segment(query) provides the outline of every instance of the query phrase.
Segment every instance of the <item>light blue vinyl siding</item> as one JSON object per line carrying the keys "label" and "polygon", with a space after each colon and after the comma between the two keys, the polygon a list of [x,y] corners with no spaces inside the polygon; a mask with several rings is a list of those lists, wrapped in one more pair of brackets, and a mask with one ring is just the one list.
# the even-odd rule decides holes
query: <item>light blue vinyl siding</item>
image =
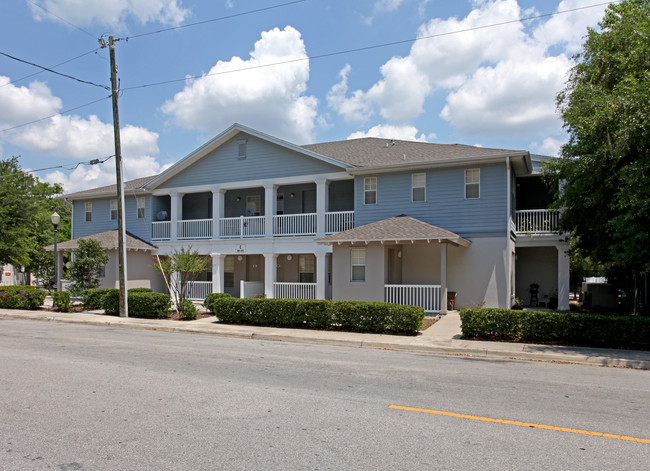
{"label": "light blue vinyl siding", "polygon": [[[413,172],[387,173],[372,175],[377,177],[377,204],[364,206],[364,176],[355,177],[355,227],[404,214],[456,233],[464,237],[485,237],[506,235],[507,194],[505,164],[491,164],[460,167],[453,167],[433,169],[426,171],[426,202],[411,202],[411,176]],[[465,199],[465,168],[480,168],[480,199]]]}
{"label": "light blue vinyl siding", "polygon": [[[73,238],[83,237],[103,232],[117,229],[117,220],[110,220],[110,199],[118,199],[116,198],[109,198],[82,200],[75,200],[73,203],[73,227],[74,231]],[[134,235],[147,241],[151,241],[151,229],[152,199],[150,195],[145,196],[145,219],[137,219],[137,204],[135,196],[127,196],[125,199],[126,223],[126,230]],[[85,201],[91,201],[93,205],[92,210],[92,221],[88,222],[85,221]]]}
{"label": "light blue vinyl siding", "polygon": [[[172,188],[233,182],[270,178],[328,173],[343,170],[341,168],[298,153],[252,136],[241,135],[236,136],[165,182],[161,184],[159,188]],[[238,141],[243,138],[247,139],[247,155],[245,159],[238,159]]]}

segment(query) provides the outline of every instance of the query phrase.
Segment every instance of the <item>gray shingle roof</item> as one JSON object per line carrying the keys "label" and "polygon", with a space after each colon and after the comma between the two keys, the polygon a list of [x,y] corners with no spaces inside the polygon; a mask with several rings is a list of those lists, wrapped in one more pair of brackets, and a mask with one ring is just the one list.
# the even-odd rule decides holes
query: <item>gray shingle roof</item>
{"label": "gray shingle roof", "polygon": [[362,138],[306,145],[301,147],[358,167],[377,166],[451,160],[466,158],[475,158],[495,156],[500,156],[511,153],[525,153],[526,151],[487,148],[456,144],[441,144],[422,142],[384,139],[380,138]]}
{"label": "gray shingle roof", "polygon": [[[99,241],[103,249],[109,250],[118,248],[118,230],[112,230],[80,238],[58,243],[57,246],[57,250],[61,252],[70,252],[78,248],[78,239],[91,239]],[[127,232],[125,241],[128,250],[132,250],[157,251],[157,247],[148,243],[141,239]],[[45,250],[52,251],[54,250],[54,245],[49,245],[44,248]]]}
{"label": "gray shingle roof", "polygon": [[469,246],[470,242],[455,233],[408,216],[402,215],[372,223],[317,239],[318,243],[328,244],[335,243],[369,242],[432,241],[447,241],[456,245]]}
{"label": "gray shingle roof", "polygon": [[[88,197],[99,196],[112,193],[116,195],[117,193],[117,184],[100,187],[67,194],[64,195],[65,198],[72,199],[76,199],[82,197]],[[125,191],[135,191],[140,190],[150,181],[159,175],[154,175],[150,176],[144,177],[124,182]]]}

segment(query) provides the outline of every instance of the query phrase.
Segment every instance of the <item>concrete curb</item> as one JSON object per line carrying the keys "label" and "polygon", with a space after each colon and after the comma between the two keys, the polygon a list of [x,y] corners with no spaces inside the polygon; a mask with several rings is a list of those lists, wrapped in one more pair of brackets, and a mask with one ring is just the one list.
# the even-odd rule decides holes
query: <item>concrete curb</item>
{"label": "concrete curb", "polygon": [[233,338],[300,343],[348,347],[381,349],[488,359],[537,361],[639,369],[650,369],[650,352],[630,350],[604,349],[479,341],[459,339],[454,328],[449,328],[449,324],[455,322],[454,317],[438,322],[444,325],[436,330],[436,323],[420,336],[405,337],[375,334],[271,328],[250,326],[222,325],[206,319],[184,322],[169,320],[155,320],[111,317],[96,312],[62,313],[0,309],[0,319],[12,319],[33,320],[165,332],[210,335]]}

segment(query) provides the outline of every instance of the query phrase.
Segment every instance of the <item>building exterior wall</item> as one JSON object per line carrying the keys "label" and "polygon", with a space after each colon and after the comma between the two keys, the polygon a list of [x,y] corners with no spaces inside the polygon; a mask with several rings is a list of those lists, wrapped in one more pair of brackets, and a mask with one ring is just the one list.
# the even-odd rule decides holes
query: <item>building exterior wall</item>
{"label": "building exterior wall", "polygon": [[[332,300],[341,300],[384,301],[384,269],[385,247],[378,243],[371,243],[366,246],[362,246],[346,244],[335,246],[332,259]],[[351,249],[359,247],[366,247],[366,281],[362,282],[356,281],[351,281]]]}
{"label": "building exterior wall", "polygon": [[[91,235],[103,232],[117,229],[117,219],[110,220],[110,201],[118,196],[107,198],[99,198],[73,201],[73,231],[72,238],[74,239]],[[125,202],[126,230],[140,238],[147,241],[151,240],[152,197],[149,195],[137,195],[145,197],[145,218],[141,219],[137,219],[137,205],[136,196],[125,196]],[[85,202],[92,202],[92,221],[88,222],[85,219]]]}
{"label": "building exterior wall", "polygon": [[[168,292],[163,276],[153,267],[156,261],[150,252],[138,251],[127,251],[127,274],[128,288],[137,288],[139,287],[150,288],[155,292]],[[109,259],[105,269],[105,276],[102,280],[100,288],[119,288],[118,258],[118,254],[116,250],[108,250]]]}
{"label": "building exterior wall", "polygon": [[[447,167],[418,171],[382,173],[375,175],[362,175],[355,177],[355,226],[359,226],[404,214],[454,232],[466,238],[473,237],[506,236],[507,203],[506,190],[507,177],[505,164],[490,164],[458,167]],[[465,199],[465,169],[480,168],[480,197],[475,199]],[[426,173],[426,202],[412,202],[411,185],[411,177],[412,173]],[[364,205],[364,178],[368,176],[377,176],[377,204]]]}
{"label": "building exterior wall", "polygon": [[530,305],[530,285],[534,283],[539,285],[538,299],[541,301],[545,296],[549,296],[553,292],[557,293],[558,285],[558,251],[556,247],[521,247],[516,249],[516,295],[522,302],[526,306]]}
{"label": "building exterior wall", "polygon": [[[246,180],[264,179],[277,177],[296,176],[341,171],[341,168],[298,153],[256,137],[241,133],[162,184],[159,188],[170,188],[223,183]],[[246,139],[247,154],[245,159],[238,159],[238,143],[239,139]]]}

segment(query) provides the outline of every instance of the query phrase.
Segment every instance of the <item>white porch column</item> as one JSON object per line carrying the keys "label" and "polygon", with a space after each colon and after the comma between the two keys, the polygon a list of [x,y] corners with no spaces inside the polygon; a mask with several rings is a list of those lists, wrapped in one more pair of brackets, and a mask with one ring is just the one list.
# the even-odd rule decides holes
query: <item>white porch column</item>
{"label": "white porch column", "polygon": [[326,299],[327,271],[327,253],[315,253],[316,261],[316,299],[322,300]]}
{"label": "white porch column", "polygon": [[277,185],[265,185],[265,237],[273,238],[273,217],[277,211]]}
{"label": "white porch column", "polygon": [[175,193],[170,193],[170,235],[170,240],[177,240],[178,236],[178,221],[182,220],[182,202],[183,194],[174,192]]}
{"label": "white porch column", "polygon": [[447,245],[449,245],[445,242],[440,243],[441,255],[441,273],[440,306],[440,314],[447,314]]}
{"label": "white porch column", "polygon": [[264,269],[265,296],[269,299],[274,298],[274,284],[277,280],[277,261],[278,254],[264,254],[265,265]]}
{"label": "white porch column", "polygon": [[[224,217],[224,200],[225,190],[221,189],[219,190],[213,190],[212,209],[213,228],[212,235],[213,233],[213,238],[218,239],[220,236],[220,219]],[[222,291],[215,291],[218,292],[224,292]]]}
{"label": "white porch column", "polygon": [[316,200],[317,222],[317,227],[316,236],[321,237],[325,236],[326,222],[326,213],[328,210],[328,184],[327,180],[316,181]]}
{"label": "white porch column", "polygon": [[224,266],[225,254],[217,253],[211,253],[212,263],[212,293],[224,293]]}
{"label": "white porch column", "polygon": [[570,266],[568,250],[569,250],[569,245],[561,245],[557,247],[558,253],[558,304],[557,309],[560,311],[567,311],[570,309],[569,304],[570,282]]}

